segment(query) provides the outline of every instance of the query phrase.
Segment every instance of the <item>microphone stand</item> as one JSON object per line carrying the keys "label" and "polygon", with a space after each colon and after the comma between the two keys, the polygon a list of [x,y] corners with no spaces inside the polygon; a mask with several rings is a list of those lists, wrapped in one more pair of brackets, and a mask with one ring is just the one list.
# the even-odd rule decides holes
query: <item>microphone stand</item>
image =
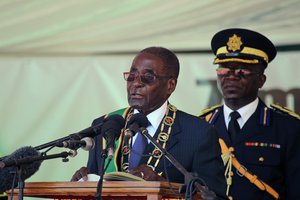
{"label": "microphone stand", "polygon": [[[50,147],[55,146],[56,146],[56,144],[66,141],[71,139],[71,136],[65,136],[65,137],[58,139],[52,141],[38,146],[34,147],[35,150],[39,150]],[[78,140],[80,140],[79,138]]]}
{"label": "microphone stand", "polygon": [[57,158],[66,158],[73,155],[73,153],[69,152],[62,152],[57,154],[47,155],[42,153],[41,155],[37,156],[29,157],[18,159],[17,159],[10,161],[2,167],[0,168],[3,168],[13,166],[20,166],[25,164],[29,164],[36,161],[47,160]]}
{"label": "microphone stand", "polygon": [[62,158],[66,158],[70,155],[72,155],[72,153],[68,152],[61,152],[61,153],[49,155],[42,154],[38,156],[16,159],[4,166],[3,168],[12,166],[16,166],[17,167],[18,183],[19,194],[18,195],[18,200],[23,200],[24,193],[25,181],[22,177],[23,171],[23,167],[25,164],[29,164],[36,161],[52,159],[61,157]]}
{"label": "microphone stand", "polygon": [[97,191],[95,195],[95,199],[97,200],[101,200],[102,199],[101,195],[102,196],[103,178],[105,173],[104,167],[105,165],[105,161],[107,157],[107,151],[106,149],[102,149],[101,158],[102,158],[101,169],[100,169],[101,171],[100,178],[97,184]]}
{"label": "microphone stand", "polygon": [[18,190],[19,188],[18,198],[19,200],[23,200],[24,192],[25,181],[24,180],[22,177],[22,168],[24,167],[20,166],[17,166],[18,183]]}
{"label": "microphone stand", "polygon": [[[148,139],[149,139],[152,144],[158,149],[159,149],[166,158],[183,174],[185,179],[185,183],[184,187],[194,180],[195,180],[196,177],[191,173],[186,170],[171,154],[167,151],[149,134],[147,129],[143,127],[140,128],[142,134]],[[197,188],[201,193],[201,196],[203,200],[213,200],[216,196],[214,192],[209,190],[206,186],[203,186],[196,182],[195,183],[195,184]],[[184,188],[182,187],[180,190],[181,190]]]}

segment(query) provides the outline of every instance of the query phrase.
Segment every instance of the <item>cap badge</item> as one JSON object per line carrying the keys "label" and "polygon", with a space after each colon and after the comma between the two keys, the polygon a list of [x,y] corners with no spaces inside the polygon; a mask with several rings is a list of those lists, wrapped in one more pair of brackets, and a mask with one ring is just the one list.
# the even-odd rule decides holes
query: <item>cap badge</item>
{"label": "cap badge", "polygon": [[241,40],[241,37],[239,37],[235,34],[231,37],[229,37],[229,41],[228,39],[227,46],[228,50],[235,52],[235,51],[240,50],[241,50],[241,45],[243,44]]}

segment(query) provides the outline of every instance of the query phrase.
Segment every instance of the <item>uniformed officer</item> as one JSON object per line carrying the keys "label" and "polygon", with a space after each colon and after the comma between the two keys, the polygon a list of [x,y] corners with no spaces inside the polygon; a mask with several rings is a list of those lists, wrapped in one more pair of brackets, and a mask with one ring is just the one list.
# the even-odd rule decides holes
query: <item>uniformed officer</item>
{"label": "uniformed officer", "polygon": [[228,186],[227,190],[228,196],[232,199],[244,200],[277,199],[288,199],[292,200],[300,199],[300,123],[298,115],[278,105],[274,105],[269,108],[265,104],[258,96],[258,90],[263,87],[267,76],[263,73],[267,66],[276,57],[276,49],[271,41],[261,34],[254,31],[243,29],[227,29],[219,32],[214,35],[211,42],[212,49],[216,57],[214,61],[218,66],[216,70],[217,76],[218,87],[224,99],[224,105],[220,105],[203,111],[200,117],[204,117],[207,121],[215,126],[219,133],[223,160],[226,167],[226,175]]}

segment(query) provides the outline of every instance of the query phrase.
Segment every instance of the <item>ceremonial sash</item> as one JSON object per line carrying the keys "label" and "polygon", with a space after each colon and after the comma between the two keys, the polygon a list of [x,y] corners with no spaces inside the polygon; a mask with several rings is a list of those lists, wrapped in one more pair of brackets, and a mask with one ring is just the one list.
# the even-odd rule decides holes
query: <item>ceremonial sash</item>
{"label": "ceremonial sash", "polygon": [[[116,150],[112,160],[107,168],[106,173],[111,172],[113,172],[118,171],[117,158],[118,157],[117,155],[119,151],[119,149],[122,143],[123,132],[124,130],[122,129],[119,139],[117,140],[115,144]],[[124,108],[110,113],[105,116],[105,119],[108,116],[115,115],[119,115],[123,117],[125,120],[129,111],[131,110],[129,106],[128,108]],[[102,136],[102,144],[103,150],[106,149],[106,142],[104,138]],[[106,166],[108,161],[106,158],[104,167],[105,166]]]}

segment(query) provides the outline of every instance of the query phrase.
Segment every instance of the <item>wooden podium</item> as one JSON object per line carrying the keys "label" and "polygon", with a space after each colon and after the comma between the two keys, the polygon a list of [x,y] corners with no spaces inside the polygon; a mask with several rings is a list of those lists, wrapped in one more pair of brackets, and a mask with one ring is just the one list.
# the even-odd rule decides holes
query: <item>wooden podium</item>
{"label": "wooden podium", "polygon": [[[182,198],[178,192],[181,184],[164,182],[144,181],[110,181],[108,182],[103,182],[102,197],[103,200],[139,200],[143,199],[148,200],[171,199]],[[25,182],[24,197],[50,198],[53,199],[73,199],[71,200],[80,199],[95,199],[95,195],[97,188],[97,182]],[[18,199],[18,191],[19,190],[15,189],[13,195],[14,195],[14,199]]]}

